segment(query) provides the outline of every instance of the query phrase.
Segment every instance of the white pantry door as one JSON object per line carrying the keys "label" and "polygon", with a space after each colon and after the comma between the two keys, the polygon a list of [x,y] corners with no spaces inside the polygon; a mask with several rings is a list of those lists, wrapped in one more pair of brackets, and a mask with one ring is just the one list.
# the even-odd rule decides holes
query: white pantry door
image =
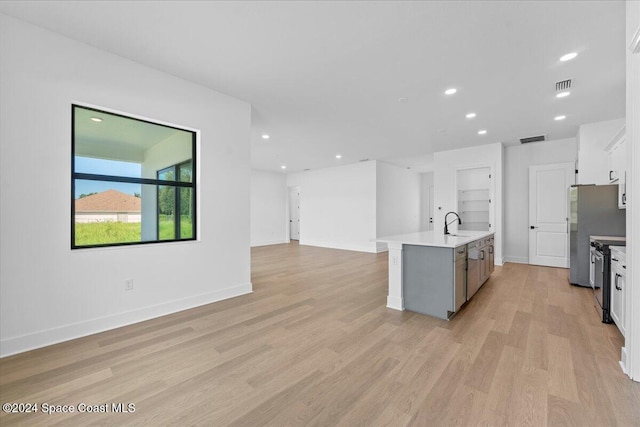
{"label": "white pantry door", "polygon": [[553,165],[531,166],[529,171],[529,264],[557,267],[568,267],[568,216],[568,188],[575,183],[574,163],[562,163]]}
{"label": "white pantry door", "polygon": [[290,240],[300,240],[299,228],[300,230],[299,212],[300,192],[299,187],[290,187],[289,190],[289,214],[290,236]]}
{"label": "white pantry door", "polygon": [[434,229],[433,219],[434,217],[434,186],[429,186],[428,191],[428,198],[429,204],[428,213],[429,217],[428,230],[431,231]]}

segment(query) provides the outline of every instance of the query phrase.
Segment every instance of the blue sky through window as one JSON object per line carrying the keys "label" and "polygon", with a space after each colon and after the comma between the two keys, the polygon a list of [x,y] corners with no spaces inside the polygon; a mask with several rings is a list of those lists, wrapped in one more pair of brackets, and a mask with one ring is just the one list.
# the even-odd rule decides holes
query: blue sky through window
{"label": "blue sky through window", "polygon": [[[81,173],[87,173],[141,178],[141,164],[135,163],[75,156],[75,171]],[[137,184],[85,180],[76,180],[75,187],[75,196],[76,200],[81,194],[98,193],[111,189],[132,195],[141,192],[141,185]]]}

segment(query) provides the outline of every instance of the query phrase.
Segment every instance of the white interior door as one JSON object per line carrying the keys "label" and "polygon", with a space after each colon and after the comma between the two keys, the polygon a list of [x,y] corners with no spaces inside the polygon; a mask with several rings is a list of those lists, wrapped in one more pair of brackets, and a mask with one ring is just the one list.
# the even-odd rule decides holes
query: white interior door
{"label": "white interior door", "polygon": [[299,234],[300,226],[299,213],[300,192],[299,187],[291,187],[289,190],[289,214],[290,240],[300,240],[300,232]]}
{"label": "white interior door", "polygon": [[431,231],[433,230],[434,212],[434,188],[433,186],[429,186],[428,191],[428,204],[429,202],[428,209],[429,220],[428,223],[428,230]]}
{"label": "white interior door", "polygon": [[529,174],[529,264],[557,267],[568,267],[568,205],[567,200],[569,187],[575,183],[574,163],[557,164],[538,166],[530,166]]}

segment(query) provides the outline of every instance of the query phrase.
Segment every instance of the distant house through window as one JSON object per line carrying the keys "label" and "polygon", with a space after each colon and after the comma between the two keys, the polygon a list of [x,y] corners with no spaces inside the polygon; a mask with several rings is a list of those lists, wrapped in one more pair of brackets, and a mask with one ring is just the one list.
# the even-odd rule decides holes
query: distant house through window
{"label": "distant house through window", "polygon": [[71,248],[83,248],[174,241],[192,240],[196,239],[196,189],[195,174],[196,132],[81,106],[72,105],[72,177],[71,181],[72,211]]}

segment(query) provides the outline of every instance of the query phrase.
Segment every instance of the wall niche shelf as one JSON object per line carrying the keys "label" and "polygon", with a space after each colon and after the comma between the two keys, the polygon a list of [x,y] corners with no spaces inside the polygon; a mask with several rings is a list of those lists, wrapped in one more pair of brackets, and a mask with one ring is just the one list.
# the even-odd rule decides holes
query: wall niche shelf
{"label": "wall niche shelf", "polygon": [[457,175],[457,210],[462,220],[462,224],[458,226],[458,230],[482,231],[490,231],[490,219],[491,196],[490,185],[490,179],[491,171],[489,167],[478,168],[458,170]]}

